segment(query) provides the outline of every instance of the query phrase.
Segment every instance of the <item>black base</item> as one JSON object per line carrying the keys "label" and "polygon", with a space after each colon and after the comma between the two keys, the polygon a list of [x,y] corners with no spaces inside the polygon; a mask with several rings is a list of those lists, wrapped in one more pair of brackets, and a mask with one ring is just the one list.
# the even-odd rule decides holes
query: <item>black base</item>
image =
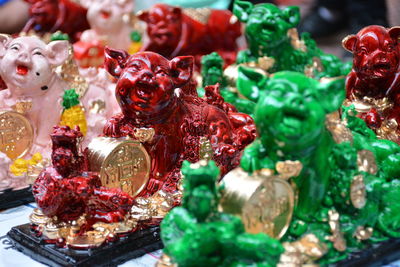
{"label": "black base", "polygon": [[79,250],[60,248],[55,245],[47,244],[40,238],[34,236],[31,231],[29,223],[14,227],[7,234],[15,249],[16,249],[29,256],[35,260],[51,266],[116,266],[125,262],[131,259],[139,257],[145,254],[162,248],[163,246],[160,237],[160,232],[159,227],[154,227],[132,233],[125,237],[121,237],[118,241],[97,248],[86,250]]}
{"label": "black base", "polygon": [[376,267],[389,264],[399,259],[400,259],[400,239],[392,239],[373,245],[372,247],[356,253],[352,253],[348,259],[338,262],[333,266],[348,267],[358,266],[369,267]]}
{"label": "black base", "polygon": [[32,194],[31,187],[19,190],[15,190],[9,189],[4,191],[0,193],[0,210],[3,210],[15,207],[32,202],[34,202],[34,198]]}

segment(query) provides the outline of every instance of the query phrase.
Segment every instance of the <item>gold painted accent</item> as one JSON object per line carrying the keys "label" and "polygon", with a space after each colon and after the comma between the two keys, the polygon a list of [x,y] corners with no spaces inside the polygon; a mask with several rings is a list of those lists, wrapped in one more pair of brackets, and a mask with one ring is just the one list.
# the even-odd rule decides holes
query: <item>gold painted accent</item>
{"label": "gold painted accent", "polygon": [[28,153],[32,147],[34,135],[33,127],[27,118],[23,115],[17,112],[11,111],[4,111],[0,113],[0,151],[8,156],[12,160],[22,157]]}
{"label": "gold painted accent", "polygon": [[183,11],[184,14],[190,17],[190,18],[203,24],[207,24],[209,20],[210,14],[211,16],[212,9],[208,8],[184,8]]}
{"label": "gold painted accent", "polygon": [[288,160],[287,161],[279,162],[276,163],[276,167],[275,167],[277,171],[283,179],[287,179],[286,180],[292,177],[296,177],[300,175],[301,172],[303,167],[301,162],[297,160],[296,161],[292,161]]}
{"label": "gold painted accent", "polygon": [[299,36],[298,32],[296,28],[292,28],[288,30],[287,35],[290,39],[292,47],[297,50],[304,52],[307,52],[307,46],[306,46],[304,41],[299,38]]}
{"label": "gold painted accent", "polygon": [[378,170],[378,167],[376,163],[375,155],[371,151],[367,150],[361,150],[357,152],[357,160],[358,170],[372,174],[376,174]]}
{"label": "gold painted accent", "polygon": [[314,78],[315,75],[314,74],[315,71],[321,72],[325,70],[324,69],[321,59],[317,57],[313,57],[311,65],[305,66],[304,70],[304,74],[308,77]]}
{"label": "gold painted accent", "polygon": [[336,250],[341,252],[345,251],[347,246],[346,241],[344,238],[343,234],[340,229],[340,216],[338,212],[334,210],[329,210],[328,214],[329,216],[329,224],[332,234],[333,235],[326,238],[331,241],[333,245]]}
{"label": "gold painted accent", "polygon": [[174,263],[173,262],[171,258],[171,257],[164,253],[163,253],[161,257],[159,259],[156,264],[156,267],[178,267],[178,265]]}
{"label": "gold painted accent", "polygon": [[104,112],[105,112],[106,108],[106,104],[104,100],[98,99],[94,101],[93,101],[90,106],[89,111],[90,113],[95,114],[100,114]]}
{"label": "gold painted accent", "polygon": [[200,137],[199,144],[200,142],[200,151],[199,153],[201,161],[202,159],[207,160],[211,160],[213,155],[213,151],[211,143],[208,139],[207,137]]}
{"label": "gold painted accent", "polygon": [[92,171],[99,172],[102,185],[111,188],[118,188],[134,197],[140,193],[145,187],[149,178],[149,176],[151,165],[151,160],[145,148],[137,141],[131,140],[124,138],[118,138],[96,137],[88,146],[88,157]]}
{"label": "gold painted accent", "polygon": [[365,205],[367,200],[366,185],[365,187],[364,178],[362,174],[354,176],[350,187],[350,196],[351,202],[354,207],[358,209],[362,209]]}
{"label": "gold painted accent", "polygon": [[382,123],[381,127],[375,130],[376,133],[378,138],[381,139],[385,139],[398,143],[400,143],[399,134],[400,134],[397,129],[398,129],[398,124],[396,120],[394,119],[390,119],[388,120],[384,120]]}
{"label": "gold painted accent", "polygon": [[370,239],[373,233],[373,229],[370,227],[364,228],[366,227],[361,226],[358,226],[355,233],[355,237],[359,240],[366,240]]}
{"label": "gold painted accent", "polygon": [[312,263],[321,258],[327,253],[328,249],[326,245],[313,234],[305,234],[300,240],[293,242],[284,242],[283,245],[286,251],[280,256],[280,261],[277,266],[280,267],[297,267],[308,266],[319,266]]}
{"label": "gold painted accent", "polygon": [[258,233],[263,232],[275,238],[281,238],[286,232],[289,226],[292,216],[294,207],[294,193],[292,188],[288,182],[278,176],[273,176],[271,170],[265,169],[252,175],[250,175],[240,168],[236,168],[223,177],[222,183],[224,184],[224,189],[220,204],[220,210],[241,217],[247,232],[252,233]]}
{"label": "gold painted accent", "polygon": [[335,111],[335,112],[328,114],[326,117],[325,125],[332,135],[333,138],[336,143],[348,142],[352,143],[353,141],[353,135],[350,129],[347,128],[346,123],[347,122],[343,122],[340,118],[340,115],[338,111]]}
{"label": "gold painted accent", "polygon": [[147,142],[151,141],[154,137],[155,133],[155,130],[152,128],[137,128],[136,130],[135,128],[134,136],[136,139],[138,141],[144,143],[142,142]]}
{"label": "gold painted accent", "polygon": [[24,115],[29,111],[31,110],[32,106],[32,101],[30,100],[26,100],[28,101],[20,101],[18,102],[14,105],[12,107],[13,110]]}

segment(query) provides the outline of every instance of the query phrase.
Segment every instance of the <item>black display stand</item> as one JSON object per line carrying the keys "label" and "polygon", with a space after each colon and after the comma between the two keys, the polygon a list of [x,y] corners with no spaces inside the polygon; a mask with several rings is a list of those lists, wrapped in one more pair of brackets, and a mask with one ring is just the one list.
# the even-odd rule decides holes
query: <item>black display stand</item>
{"label": "black display stand", "polygon": [[79,250],[60,248],[52,244],[47,244],[40,238],[34,236],[29,224],[26,224],[14,227],[9,231],[7,235],[14,247],[16,249],[29,256],[35,260],[50,266],[116,266],[125,262],[131,259],[139,257],[145,254],[162,248],[163,246],[160,237],[160,231],[159,227],[154,227],[135,232],[130,234],[125,237],[121,237],[117,242],[106,244],[100,247],[87,250]]}
{"label": "black display stand", "polygon": [[34,202],[34,198],[32,194],[31,187],[23,189],[19,190],[16,190],[8,189],[0,193],[0,210],[3,210],[15,207],[32,202]]}
{"label": "black display stand", "polygon": [[400,239],[392,239],[373,245],[369,248],[359,252],[352,253],[348,259],[339,262],[331,266],[350,267],[360,266],[365,267],[376,267],[380,266],[387,265],[399,259],[400,259]]}

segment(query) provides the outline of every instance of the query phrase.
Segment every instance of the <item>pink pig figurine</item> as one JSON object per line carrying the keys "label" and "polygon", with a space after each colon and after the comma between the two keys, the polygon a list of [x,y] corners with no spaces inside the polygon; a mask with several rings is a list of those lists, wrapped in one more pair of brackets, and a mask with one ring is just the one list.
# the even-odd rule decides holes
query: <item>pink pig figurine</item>
{"label": "pink pig figurine", "polygon": [[6,85],[7,90],[0,91],[0,110],[10,110],[19,103],[27,103],[26,108],[24,111],[25,115],[30,121],[35,131],[32,153],[38,152],[45,153],[46,149],[50,147],[51,143],[49,137],[53,126],[58,124],[62,110],[60,103],[62,96],[67,85],[55,72],[55,67],[62,65],[64,61],[68,58],[68,41],[55,41],[47,44],[38,38],[33,36],[25,37],[19,37],[14,39],[5,35],[0,35],[0,75]]}

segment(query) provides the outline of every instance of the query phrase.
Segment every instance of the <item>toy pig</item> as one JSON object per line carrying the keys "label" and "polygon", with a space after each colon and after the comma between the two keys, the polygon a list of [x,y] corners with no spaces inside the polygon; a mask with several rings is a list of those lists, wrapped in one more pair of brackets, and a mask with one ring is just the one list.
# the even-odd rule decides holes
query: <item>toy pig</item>
{"label": "toy pig", "polygon": [[[130,35],[132,31],[131,21],[130,17],[134,7],[133,1],[129,0],[118,1],[116,0],[85,0],[80,2],[88,9],[87,17],[91,29],[84,31],[80,37],[80,41],[74,44],[75,57],[78,61],[80,66],[84,68],[89,67],[98,67],[103,65],[104,59],[104,54],[103,52],[105,45],[118,49],[129,50],[131,43]],[[98,51],[96,53],[92,51]]]}
{"label": "toy pig", "polygon": [[200,64],[200,56],[216,51],[225,59],[225,64],[231,64],[235,62],[237,49],[236,39],[241,36],[241,24],[235,18],[230,11],[224,10],[200,9],[183,9],[163,4],[156,4],[148,11],[141,12],[138,16],[141,20],[147,23],[147,33],[150,40],[142,49],[142,51],[151,51],[159,53],[165,57],[171,59],[177,56],[192,55],[196,57],[196,63]]}
{"label": "toy pig", "polygon": [[206,99],[198,98],[195,89],[191,87],[190,82],[193,70],[193,57],[188,56],[176,57],[170,61],[158,54],[151,52],[140,52],[131,56],[123,51],[106,48],[106,55],[105,66],[108,72],[118,79],[115,93],[122,112],[109,120],[104,129],[104,136],[119,137],[129,136],[133,138],[144,128],[150,128],[154,130],[154,137],[150,140],[143,143],[152,160],[150,178],[146,191],[150,194],[155,192],[165,185],[165,189],[172,190],[180,176],[179,168],[183,160],[198,161],[199,155],[200,137],[210,140],[213,151],[211,156],[215,159],[224,173],[237,165],[241,150],[255,139],[255,129],[253,120],[248,115],[236,112],[235,108],[224,101],[215,86],[206,87]]}
{"label": "toy pig", "polygon": [[36,134],[33,142],[37,149],[42,150],[49,146],[49,133],[51,133],[53,125],[56,125],[59,121],[62,109],[59,102],[66,86],[65,82],[60,79],[58,75],[54,72],[54,68],[62,64],[68,57],[68,41],[55,41],[46,45],[43,41],[36,37],[21,37],[13,39],[4,35],[0,35],[0,74],[8,89],[0,92],[0,109],[5,110],[15,108],[21,105],[25,107],[23,110],[16,110],[24,113],[34,127]]}
{"label": "toy pig", "polygon": [[89,25],[86,18],[87,10],[73,1],[69,0],[24,0],[31,5],[29,11],[30,17],[22,32],[28,32],[32,30],[42,33],[60,31],[69,35],[69,36],[73,41],[78,39],[80,33],[89,28]]}
{"label": "toy pig", "polygon": [[[344,48],[353,53],[354,58],[352,72],[347,76],[346,87],[346,92],[347,98],[350,102],[355,104],[360,117],[364,119],[370,127],[374,129],[382,137],[389,137],[385,134],[381,135],[382,129],[386,129],[389,123],[392,124],[392,130],[396,131],[400,122],[398,114],[400,101],[399,95],[400,85],[399,73],[400,53],[398,42],[400,34],[400,27],[395,27],[388,29],[381,26],[372,25],[364,28],[355,35],[350,35],[343,40],[343,44]],[[398,142],[398,138],[388,138]]]}

